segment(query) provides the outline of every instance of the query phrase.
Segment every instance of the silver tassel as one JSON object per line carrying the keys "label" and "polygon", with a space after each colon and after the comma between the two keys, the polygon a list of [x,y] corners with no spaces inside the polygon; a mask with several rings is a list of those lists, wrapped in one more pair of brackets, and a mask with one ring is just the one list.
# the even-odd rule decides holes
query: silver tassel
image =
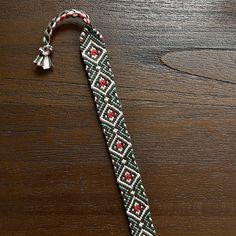
{"label": "silver tassel", "polygon": [[50,53],[51,54],[53,48],[52,47],[53,46],[49,45],[49,44],[39,48],[39,54],[33,62],[35,64],[39,67],[45,70],[49,69],[54,66],[53,65],[50,57]]}

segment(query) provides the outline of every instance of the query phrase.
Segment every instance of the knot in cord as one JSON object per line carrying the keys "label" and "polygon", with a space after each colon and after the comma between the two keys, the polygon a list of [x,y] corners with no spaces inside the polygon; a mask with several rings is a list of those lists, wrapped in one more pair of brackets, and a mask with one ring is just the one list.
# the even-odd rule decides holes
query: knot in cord
{"label": "knot in cord", "polygon": [[51,53],[53,48],[52,47],[52,46],[48,44],[46,45],[45,45],[39,48],[39,54],[34,61],[34,65],[35,64],[39,67],[45,70],[49,69],[53,66],[50,56]]}
{"label": "knot in cord", "polygon": [[34,65],[35,64],[39,67],[45,70],[50,69],[53,65],[50,58],[50,55],[52,51],[52,47],[50,44],[52,33],[58,23],[70,17],[83,19],[82,20],[86,23],[87,26],[91,27],[91,22],[88,15],[84,12],[79,10],[71,9],[70,10],[66,10],[62,12],[52,19],[45,30],[43,40],[44,46],[40,47],[39,50],[39,54],[34,61]]}
{"label": "knot in cord", "polygon": [[39,51],[40,55],[46,56],[50,55],[51,51],[52,53],[53,47],[52,46],[48,44],[49,45],[45,45],[39,48]]}

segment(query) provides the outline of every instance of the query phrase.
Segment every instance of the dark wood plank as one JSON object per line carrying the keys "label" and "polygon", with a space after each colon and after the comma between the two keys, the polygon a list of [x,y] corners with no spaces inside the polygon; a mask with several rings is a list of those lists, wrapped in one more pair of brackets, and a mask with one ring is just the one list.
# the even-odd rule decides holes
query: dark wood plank
{"label": "dark wood plank", "polygon": [[53,40],[54,50],[53,60],[55,65],[53,72],[42,72],[35,70],[32,61],[41,43],[43,29],[54,15],[67,8],[80,8],[88,12],[96,27],[105,37],[112,67],[116,77],[116,81],[128,128],[130,132],[146,190],[148,194],[154,222],[161,236],[236,236],[236,145],[236,69],[235,65],[236,33],[236,2],[227,0],[205,1],[143,1],[139,0],[99,1],[23,1],[10,0],[1,2],[0,43],[1,60],[0,65],[0,168],[0,236],[36,236],[40,235],[61,236],[84,235],[89,236],[104,235],[125,236],[130,234],[103,137],[97,118],[83,65],[79,53],[79,33],[82,28],[82,24],[73,19],[63,23],[57,29]]}
{"label": "dark wood plank", "polygon": [[220,50],[191,50],[187,51],[180,51],[176,52],[168,53],[161,58],[164,63],[170,67],[179,71],[187,72],[192,75],[200,76],[205,78],[227,83],[236,84],[236,51]]}

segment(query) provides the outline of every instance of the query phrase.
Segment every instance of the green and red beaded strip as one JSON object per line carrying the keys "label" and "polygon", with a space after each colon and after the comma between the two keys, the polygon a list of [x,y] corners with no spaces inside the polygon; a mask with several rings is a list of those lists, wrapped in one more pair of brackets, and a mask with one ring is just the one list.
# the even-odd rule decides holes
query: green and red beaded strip
{"label": "green and red beaded strip", "polygon": [[49,56],[53,48],[49,45],[52,32],[58,22],[69,17],[81,17],[86,24],[80,36],[80,44],[81,52],[90,85],[95,101],[97,112],[106,141],[110,157],[112,161],[115,175],[120,192],[123,200],[123,204],[128,218],[131,235],[136,236],[155,236],[156,232],[152,220],[148,200],[142,182],[138,166],[136,162],[130,136],[127,129],[122,111],[122,107],[118,98],[117,91],[112,70],[109,63],[108,56],[103,37],[91,24],[88,15],[83,12],[72,9],[73,10],[67,10],[61,13],[50,22],[44,34],[44,46],[39,49],[40,53],[33,62],[44,69],[49,69],[52,65]]}

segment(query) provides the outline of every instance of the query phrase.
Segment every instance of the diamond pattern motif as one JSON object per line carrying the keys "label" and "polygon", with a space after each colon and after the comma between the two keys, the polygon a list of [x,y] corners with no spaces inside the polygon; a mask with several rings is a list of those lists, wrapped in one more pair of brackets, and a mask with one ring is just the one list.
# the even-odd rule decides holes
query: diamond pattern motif
{"label": "diamond pattern motif", "polygon": [[125,155],[130,147],[131,147],[131,143],[126,140],[120,136],[118,135],[116,135],[111,144],[109,148],[110,151],[118,156],[122,158],[126,156]]}
{"label": "diamond pattern motif", "polygon": [[[105,123],[111,126],[115,127],[117,122],[120,118],[121,116],[121,112],[115,107],[108,103],[105,107],[100,117],[100,120]],[[124,142],[126,142],[125,139]],[[121,137],[120,139],[122,139]]]}
{"label": "diamond pattern motif", "polygon": [[139,173],[138,173],[132,169],[127,166],[124,166],[120,173],[120,174],[117,180],[118,182],[118,183],[122,184],[126,187],[130,189],[134,188],[133,187],[136,183],[139,176]]}
{"label": "diamond pattern motif", "polygon": [[127,214],[132,217],[140,221],[141,221],[142,217],[145,213],[148,208],[148,205],[143,202],[143,201],[136,197],[135,196],[132,200],[132,201],[127,211]]}
{"label": "diamond pattern motif", "polygon": [[109,78],[111,77],[109,77],[103,73],[99,71],[97,74],[96,78],[93,80],[92,85],[92,89],[98,92],[99,93],[104,94],[102,95],[106,96],[110,89],[114,86],[114,82]]}
{"label": "diamond pattern motif", "polygon": [[82,55],[86,68],[89,80],[96,104],[97,110],[106,140],[107,145],[114,169],[114,171],[123,201],[125,209],[129,222],[130,229],[133,236],[155,236],[156,232],[152,222],[148,201],[142,182],[135,159],[130,136],[127,130],[117,93],[113,74],[110,65],[108,61],[108,57],[101,34],[95,29],[90,27],[85,27],[81,35],[81,47]]}
{"label": "diamond pattern motif", "polygon": [[89,41],[89,42],[85,49],[83,50],[82,55],[85,58],[93,63],[98,64],[99,62],[106,52],[106,49],[100,46],[96,43],[93,41]]}

